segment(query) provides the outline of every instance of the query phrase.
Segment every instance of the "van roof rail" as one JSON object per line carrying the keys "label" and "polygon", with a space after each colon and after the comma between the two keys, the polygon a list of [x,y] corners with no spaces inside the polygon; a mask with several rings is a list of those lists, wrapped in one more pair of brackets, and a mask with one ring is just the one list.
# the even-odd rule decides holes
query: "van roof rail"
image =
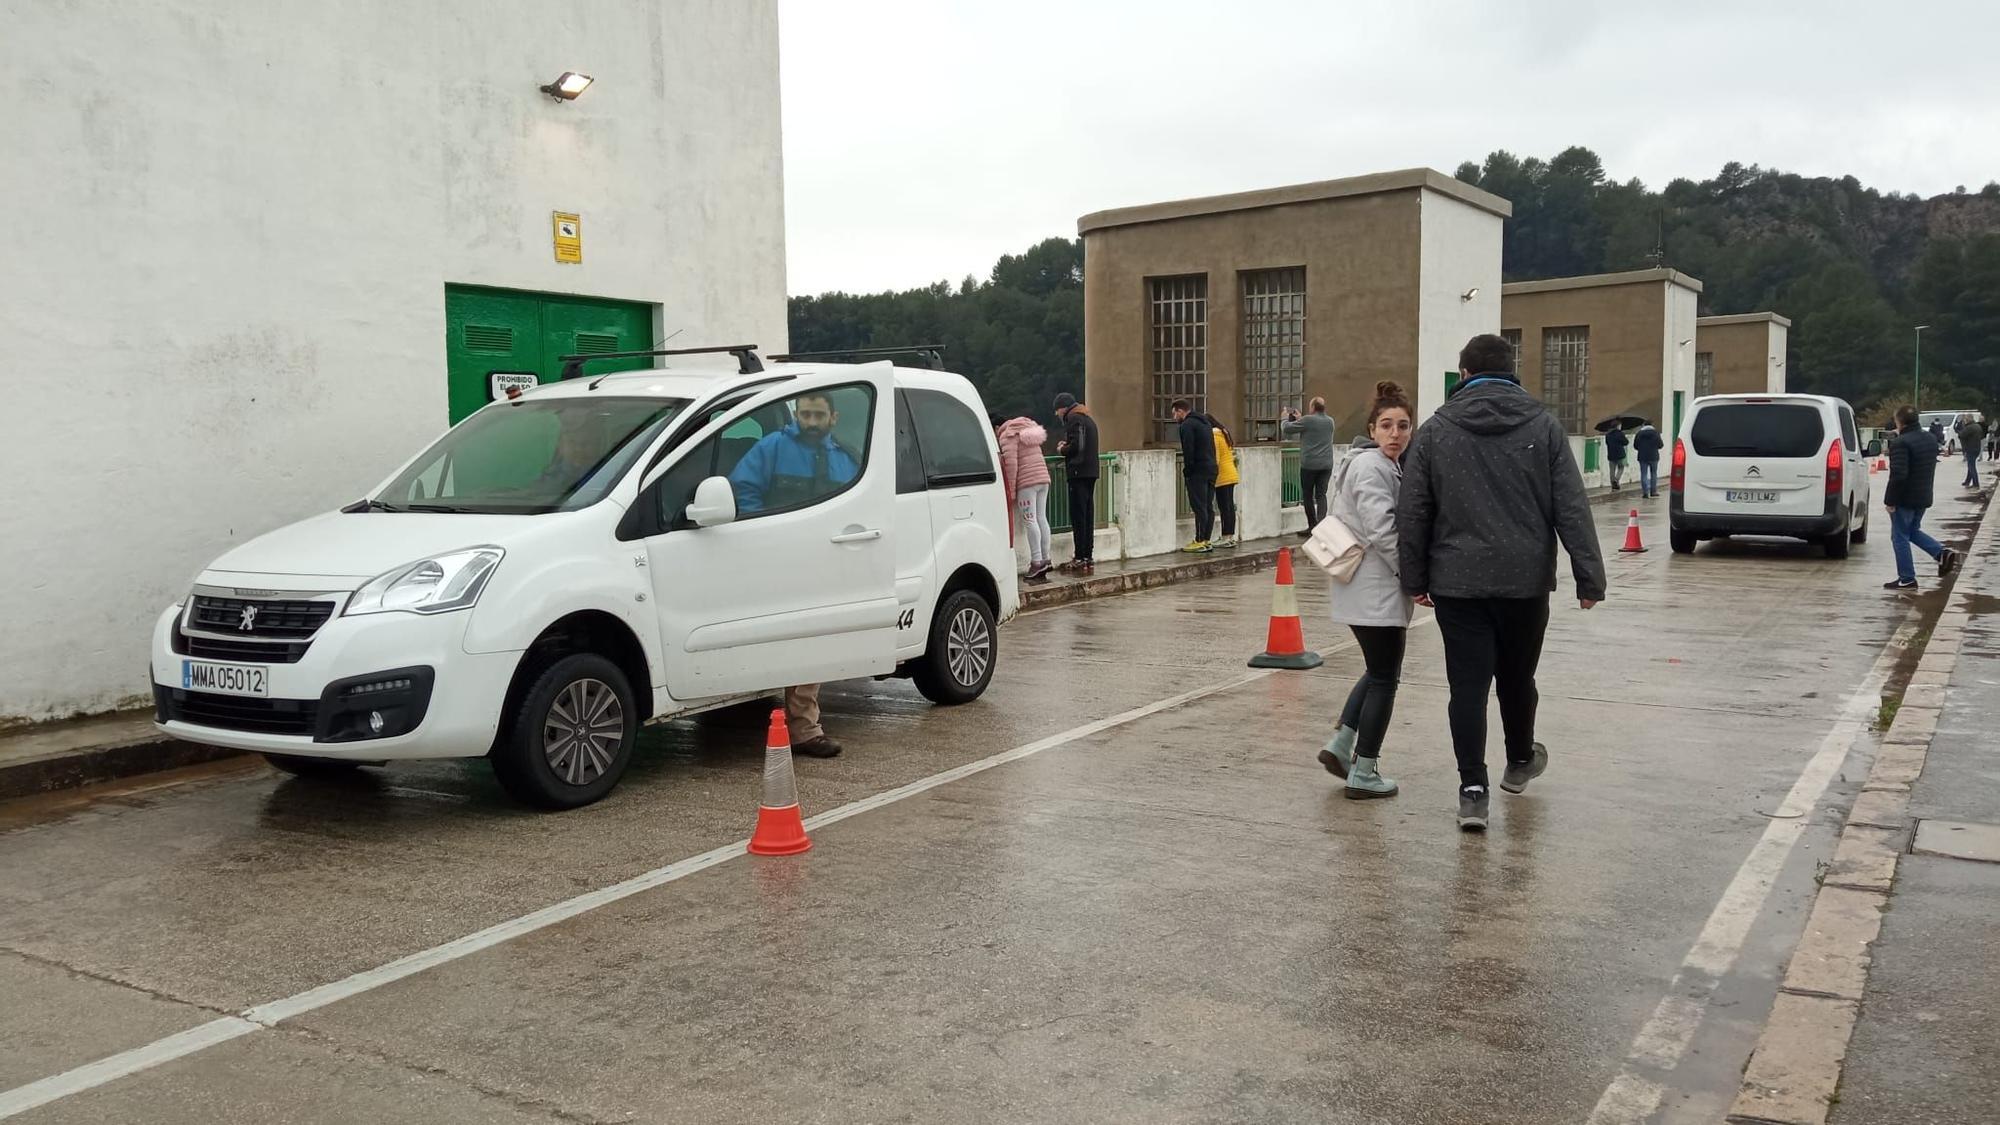
{"label": "van roof rail", "polygon": [[583,373],[583,365],[591,361],[648,357],[704,354],[732,354],[739,361],[739,374],[754,374],[765,370],[756,354],[757,344],[741,344],[679,349],[657,349],[566,355],[558,358],[563,365],[559,380],[565,380],[580,377]]}
{"label": "van roof rail", "polygon": [[927,367],[934,370],[943,370],[942,355],[944,344],[917,344],[897,347],[865,347],[808,352],[791,353],[769,357],[775,362],[803,362],[849,358],[909,355],[917,357]]}

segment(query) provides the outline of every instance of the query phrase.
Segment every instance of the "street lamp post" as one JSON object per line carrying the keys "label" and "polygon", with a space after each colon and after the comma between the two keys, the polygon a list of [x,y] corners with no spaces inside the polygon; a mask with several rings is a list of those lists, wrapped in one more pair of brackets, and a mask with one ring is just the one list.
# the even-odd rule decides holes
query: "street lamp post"
{"label": "street lamp post", "polygon": [[1932,326],[1926,325],[1920,325],[1914,327],[1915,339],[1915,348],[1913,360],[1913,395],[1912,408],[1920,410],[1920,376],[1921,332]]}

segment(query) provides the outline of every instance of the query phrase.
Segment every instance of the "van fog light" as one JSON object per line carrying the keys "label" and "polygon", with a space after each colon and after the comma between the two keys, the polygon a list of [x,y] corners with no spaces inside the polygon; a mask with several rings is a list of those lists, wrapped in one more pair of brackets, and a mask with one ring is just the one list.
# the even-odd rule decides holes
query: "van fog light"
{"label": "van fog light", "polygon": [[381,711],[371,711],[368,720],[371,733],[378,736],[382,734],[386,724]]}

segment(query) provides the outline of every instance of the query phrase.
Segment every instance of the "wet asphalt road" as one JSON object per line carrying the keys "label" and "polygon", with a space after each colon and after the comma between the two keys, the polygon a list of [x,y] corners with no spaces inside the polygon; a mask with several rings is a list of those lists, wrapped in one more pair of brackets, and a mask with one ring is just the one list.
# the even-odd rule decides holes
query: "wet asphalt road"
{"label": "wet asphalt road", "polygon": [[[1005,629],[1001,677],[979,704],[935,710],[898,682],[828,688],[828,727],[851,747],[845,758],[797,763],[806,813],[823,813],[1055,735],[1056,745],[821,827],[806,857],[718,861],[666,884],[156,1065],[98,1082],[19,1115],[21,1122],[1098,1121],[1546,1122],[1588,1119],[1777,807],[1871,671],[1897,664],[1888,639],[1936,599],[1889,596],[1886,535],[1838,563],[1779,540],[1713,543],[1691,558],[1668,553],[1663,499],[1644,515],[1648,554],[1611,557],[1611,602],[1587,614],[1559,594],[1541,674],[1541,733],[1554,765],[1522,798],[1495,793],[1491,833],[1457,833],[1437,630],[1417,628],[1382,769],[1404,785],[1393,801],[1347,802],[1313,760],[1360,659],[1325,617],[1322,579],[1300,576],[1308,642],[1328,653],[1324,670],[1249,678],[1243,662],[1262,645],[1270,577],[1221,579],[1032,614]],[[0,809],[0,1109],[25,1085],[338,980],[744,838],[758,806],[763,714],[732,712],[652,730],[634,774],[602,805],[558,816],[517,811],[477,763],[405,766],[346,783],[307,782],[243,762]],[[1845,805],[1864,778],[1874,737],[1864,733],[1831,785],[1672,1068],[1648,1073],[1667,1089],[1657,1121],[1719,1120],[1734,1091]],[[1951,500],[1930,523],[1949,543],[1974,510]],[[1623,541],[1624,506],[1598,508],[1607,550]]]}

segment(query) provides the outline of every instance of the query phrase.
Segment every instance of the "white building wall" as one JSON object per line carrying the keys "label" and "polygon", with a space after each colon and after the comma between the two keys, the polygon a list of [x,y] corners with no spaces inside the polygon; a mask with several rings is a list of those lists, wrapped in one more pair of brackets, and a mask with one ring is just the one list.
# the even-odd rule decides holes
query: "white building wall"
{"label": "white building wall", "polygon": [[[176,3],[10,5],[0,48],[0,196],[15,202],[14,220],[0,228],[0,367],[8,397],[0,418],[0,471],[7,480],[0,571],[0,723],[138,703],[145,688],[150,621],[214,555],[260,532],[352,499],[446,426],[444,285],[459,282],[654,302],[678,343],[755,341],[775,350],[786,344],[776,0],[597,0],[585,6],[510,0],[447,4],[180,1]],[[560,209],[582,215],[583,265],[554,263],[549,216]],[[567,69],[598,79],[576,103],[556,104],[535,89]]]}
{"label": "white building wall", "polygon": [[1694,398],[1697,324],[1699,295],[1697,291],[1671,281],[1662,282],[1664,303],[1661,417],[1657,421],[1663,433],[1676,425],[1673,413],[1675,392],[1681,393],[1683,421]]}
{"label": "white building wall", "polygon": [[1774,394],[1782,394],[1787,392],[1786,363],[1787,359],[1789,328],[1774,321],[1768,325],[1767,380],[1766,392]]}
{"label": "white building wall", "polygon": [[[1459,353],[1472,335],[1500,332],[1502,270],[1501,265],[1503,218],[1440,193],[1423,190],[1420,194],[1420,300],[1418,320],[1418,366],[1412,386],[1420,423],[1444,401],[1447,372],[1457,371]],[[1470,301],[1463,296],[1476,288]]]}

